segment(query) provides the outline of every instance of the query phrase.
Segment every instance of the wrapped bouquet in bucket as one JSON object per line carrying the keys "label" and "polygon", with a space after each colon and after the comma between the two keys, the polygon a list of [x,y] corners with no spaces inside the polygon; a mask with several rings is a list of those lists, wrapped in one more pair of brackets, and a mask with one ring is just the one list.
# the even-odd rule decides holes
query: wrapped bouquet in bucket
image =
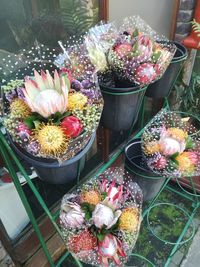
{"label": "wrapped bouquet in bucket", "polygon": [[[39,58],[33,53],[24,52],[23,59],[25,66],[22,73],[21,69],[17,70],[14,75],[17,78],[20,74],[21,79],[13,79],[3,86],[5,104],[4,125],[10,137],[10,140],[16,151],[37,169],[41,167],[39,161],[42,162],[42,167],[49,168],[54,167],[58,169],[66,164],[76,163],[88,150],[91,146],[94,140],[95,132],[99,122],[103,106],[103,102],[101,94],[96,82],[94,75],[83,72],[82,74],[85,78],[84,82],[81,87],[74,89],[73,84],[76,79],[75,72],[71,73],[70,69],[59,69],[53,64],[57,53],[49,54],[47,49],[45,54]],[[43,180],[48,176],[53,176],[53,173],[41,174],[38,169],[38,174]],[[55,183],[59,181],[59,177],[55,177]],[[47,63],[51,65],[50,71],[48,69]],[[37,65],[33,62],[37,61]],[[60,180],[62,178],[60,173]]]}
{"label": "wrapped bouquet in bucket", "polygon": [[164,109],[159,112],[145,128],[142,137],[142,145],[143,155],[146,163],[151,170],[156,173],[166,177],[177,177],[197,176],[200,172],[200,134],[199,130],[200,124],[199,120],[190,114],[174,111],[168,111]]}
{"label": "wrapped bouquet in bucket", "polygon": [[127,260],[136,242],[140,226],[141,218],[142,195],[141,190],[136,183],[133,183],[129,175],[119,168],[110,168],[96,178],[92,178],[70,194],[66,194],[63,198],[61,206],[60,221],[62,231],[66,244],[67,248],[71,254],[82,262],[96,266],[122,266]]}
{"label": "wrapped bouquet in bucket", "polygon": [[[97,47],[105,54],[107,61],[107,67],[100,69],[100,72],[105,72],[103,76],[106,81],[106,75],[110,75],[110,79],[114,78],[114,82],[121,85],[121,83],[144,86],[149,84],[155,81],[161,77],[170,63],[176,51],[176,46],[165,37],[158,34],[143,20],[138,16],[132,16],[124,19],[118,29],[113,25],[109,27],[113,30],[108,31],[108,27],[97,26],[91,29],[86,36],[86,45],[89,51],[92,46]],[[105,36],[110,35],[110,41],[108,42]],[[94,58],[94,55],[90,58]]]}
{"label": "wrapped bouquet in bucket", "polygon": [[113,72],[116,77],[116,79],[123,82],[124,81],[134,84],[142,86],[147,85],[155,81],[161,77],[170,63],[176,50],[176,46],[168,41],[165,37],[159,35],[144,21],[138,16],[132,16],[124,19],[120,28],[118,36],[113,45],[108,51],[107,57],[108,61],[109,67]]}
{"label": "wrapped bouquet in bucket", "polygon": [[[176,50],[176,46],[164,37],[159,35],[138,16],[132,16],[124,19],[117,29],[113,22],[109,28],[109,24],[96,26],[89,31],[85,38],[85,43],[89,52],[89,56],[98,70],[98,75],[100,87],[104,98],[105,103],[101,121],[104,127],[115,131],[128,130],[132,128],[137,120],[140,107],[148,85],[161,78],[171,61]],[[99,52],[95,54],[89,51],[97,47]],[[99,57],[101,58],[103,63],[100,69],[98,62],[100,62]],[[111,37],[109,42],[108,34]],[[96,61],[94,60],[96,55]]]}

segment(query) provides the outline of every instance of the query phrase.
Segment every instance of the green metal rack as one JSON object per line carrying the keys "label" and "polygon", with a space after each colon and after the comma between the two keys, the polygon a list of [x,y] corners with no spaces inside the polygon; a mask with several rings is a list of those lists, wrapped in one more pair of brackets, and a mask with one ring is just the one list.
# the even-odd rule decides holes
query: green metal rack
{"label": "green metal rack", "polygon": [[[40,231],[35,217],[34,216],[28,201],[26,197],[17,175],[13,166],[13,163],[15,163],[24,177],[27,183],[41,206],[53,225],[55,229],[62,239],[62,234],[58,225],[56,221],[59,215],[59,211],[52,215],[47,206],[39,193],[18,159],[10,147],[4,135],[0,131],[0,151],[5,162],[7,168],[12,178],[17,191],[20,197],[40,242],[42,248],[49,262],[50,266],[56,267],[61,266],[62,262],[71,254],[67,252],[56,262],[54,262],[47,247],[46,243]],[[193,235],[194,237],[195,229],[193,225],[192,235],[188,239],[183,241],[183,239],[188,229],[192,223],[193,218],[196,214],[197,210],[200,206],[200,195],[197,194],[195,187],[191,178],[190,179],[191,184],[193,188],[193,193],[188,192],[183,188],[182,192],[176,190],[168,185],[171,178],[170,176],[165,182],[159,192],[156,196],[148,205],[143,211],[143,221],[146,217],[148,223],[150,213],[152,209],[159,205],[163,205],[167,203],[156,204],[156,201],[164,189],[170,190],[184,198],[189,199],[193,204],[193,210],[191,214],[184,211],[188,215],[188,220],[186,223],[184,228],[177,241],[173,243],[168,242],[167,240],[162,240],[166,244],[170,244],[172,247],[171,252],[164,266],[164,267],[168,267],[172,258],[180,244],[184,243],[192,239]],[[94,173],[89,175],[93,175],[97,176],[101,173],[105,171],[108,167],[112,165],[124,151],[124,145],[117,150],[117,151],[110,159],[109,161],[100,168]],[[132,256],[144,260],[150,266],[156,266],[150,260],[139,254],[133,253]],[[79,267],[83,266],[81,262],[78,259],[74,258],[76,263]],[[133,137],[137,138],[141,135],[143,130],[142,130]],[[79,176],[77,179],[77,186],[79,183]],[[80,182],[83,183],[88,176]],[[149,230],[154,234],[150,226]],[[168,205],[174,205],[169,203],[168,203]],[[181,186],[179,182],[178,180],[179,185]],[[177,206],[177,208],[181,208]]]}

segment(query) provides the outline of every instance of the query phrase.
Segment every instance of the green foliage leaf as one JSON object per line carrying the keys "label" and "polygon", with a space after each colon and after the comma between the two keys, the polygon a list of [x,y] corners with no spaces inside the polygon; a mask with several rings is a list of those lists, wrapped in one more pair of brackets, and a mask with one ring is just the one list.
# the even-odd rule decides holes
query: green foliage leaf
{"label": "green foliage leaf", "polygon": [[153,63],[156,63],[160,57],[161,55],[161,51],[156,51],[158,52],[153,53],[152,58]]}
{"label": "green foliage leaf", "polygon": [[104,191],[101,195],[103,201],[107,196],[107,193],[105,192]]}
{"label": "green foliage leaf", "polygon": [[99,241],[103,241],[103,240],[105,236],[106,235],[100,234],[102,233],[97,233],[97,237]]}
{"label": "green foliage leaf", "polygon": [[192,149],[196,146],[195,145],[191,137],[189,136],[186,141],[186,149]]}
{"label": "green foliage leaf", "polygon": [[174,153],[173,156],[172,154],[170,158],[173,160],[179,155],[179,152]]}
{"label": "green foliage leaf", "polygon": [[139,33],[138,29],[135,29],[132,35],[133,38],[138,36],[139,34]]}
{"label": "green foliage leaf", "polygon": [[51,121],[56,125],[60,125],[61,120],[70,115],[71,115],[71,112],[67,112],[69,111],[66,112],[62,114],[60,112],[56,112],[53,116],[52,114],[48,119],[50,121]]}
{"label": "green foliage leaf", "polygon": [[192,27],[195,32],[200,33],[200,23],[199,23],[194,19],[192,22]]}
{"label": "green foliage leaf", "polygon": [[85,219],[88,220],[92,217],[92,212],[94,211],[95,207],[94,205],[87,203],[86,204],[85,202],[81,204],[81,209],[84,211],[85,215]]}
{"label": "green foliage leaf", "polygon": [[60,0],[59,3],[60,1],[61,19],[62,21],[66,31],[71,35],[80,35],[86,32],[87,30],[98,22],[98,9],[93,2],[94,1],[90,1],[68,0]]}
{"label": "green foliage leaf", "polygon": [[36,128],[35,127],[34,121],[38,121],[39,115],[35,114],[33,114],[28,117],[29,118],[24,119],[24,124],[30,129]]}
{"label": "green foliage leaf", "polygon": [[36,128],[37,130],[41,122],[38,120],[34,120],[33,122],[35,130]]}

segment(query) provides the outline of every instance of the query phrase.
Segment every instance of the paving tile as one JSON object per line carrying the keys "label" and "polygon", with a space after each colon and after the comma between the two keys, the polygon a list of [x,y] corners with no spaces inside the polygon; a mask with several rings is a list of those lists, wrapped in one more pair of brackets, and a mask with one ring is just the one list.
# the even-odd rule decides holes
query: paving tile
{"label": "paving tile", "polygon": [[181,267],[196,267],[200,266],[199,262],[200,260],[200,251],[199,247],[200,241],[200,228],[199,228],[193,240],[185,259],[184,260],[181,265]]}

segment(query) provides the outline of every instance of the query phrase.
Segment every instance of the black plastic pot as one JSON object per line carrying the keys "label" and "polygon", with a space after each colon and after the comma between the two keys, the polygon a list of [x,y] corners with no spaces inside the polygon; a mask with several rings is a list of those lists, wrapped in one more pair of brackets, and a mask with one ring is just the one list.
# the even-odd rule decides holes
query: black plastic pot
{"label": "black plastic pot", "polygon": [[162,78],[148,86],[148,88],[145,95],[152,98],[163,98],[168,96],[169,95],[174,83],[176,80],[179,74],[184,62],[187,57],[187,51],[186,47],[181,44],[177,42],[172,42],[176,45],[177,49],[175,54],[170,64],[162,77]]}
{"label": "black plastic pot", "polygon": [[71,182],[77,178],[78,173],[78,169],[80,166],[80,171],[83,170],[85,163],[86,158],[86,154],[91,147],[94,141],[95,137],[96,134],[94,133],[88,143],[82,151],[80,152],[74,157],[59,164],[60,163],[56,160],[42,158],[38,158],[33,156],[29,153],[24,150],[23,150],[14,144],[11,138],[9,138],[11,145],[14,150],[19,156],[21,158],[28,162],[29,164],[33,166],[39,178],[44,181],[48,183],[55,184],[65,184]]}
{"label": "black plastic pot", "polygon": [[125,149],[125,169],[129,171],[133,176],[134,177],[134,181],[139,185],[143,193],[143,200],[146,201],[152,200],[158,193],[165,181],[165,178],[162,177],[155,174],[144,165],[146,164],[142,164],[143,160],[142,160],[141,139],[138,138],[133,140],[128,143]]}
{"label": "black plastic pot", "polygon": [[110,130],[115,131],[127,130],[131,128],[137,120],[139,110],[146,90],[146,86],[142,88],[138,86],[122,88],[116,88],[108,87],[102,84],[100,84],[101,91],[104,99],[104,108],[102,113],[101,122],[102,126]]}

